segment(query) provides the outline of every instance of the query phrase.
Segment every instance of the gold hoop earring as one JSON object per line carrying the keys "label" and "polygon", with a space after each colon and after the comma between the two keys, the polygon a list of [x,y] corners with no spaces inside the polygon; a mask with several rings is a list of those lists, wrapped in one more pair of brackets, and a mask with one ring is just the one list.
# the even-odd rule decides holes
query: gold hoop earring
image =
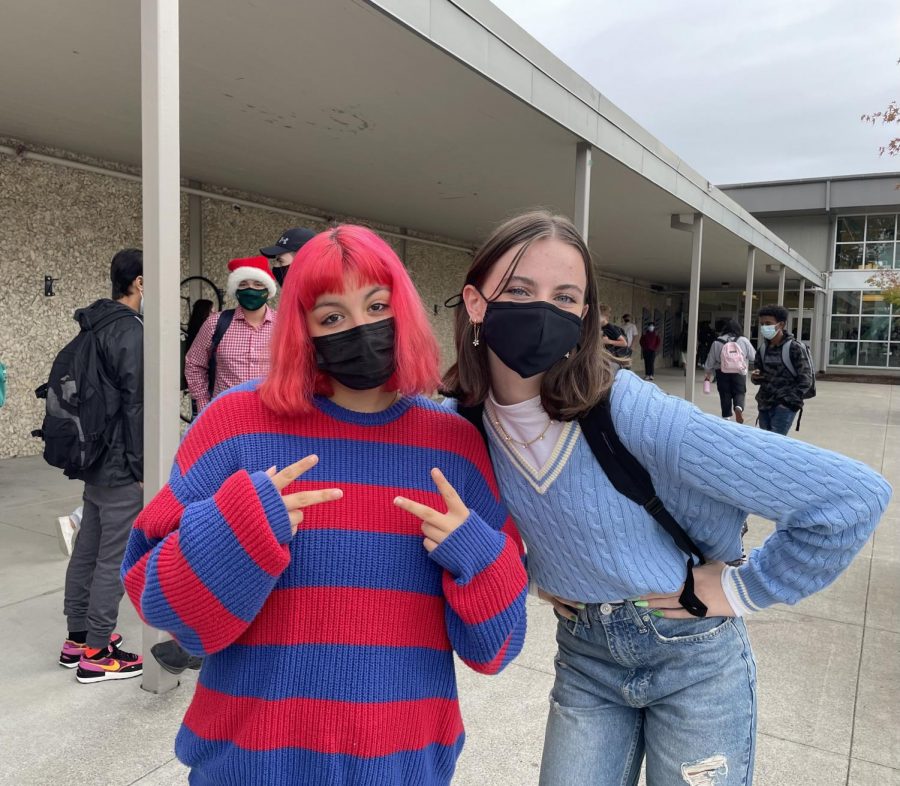
{"label": "gold hoop earring", "polygon": [[473,336],[472,345],[477,348],[480,344],[479,333],[480,324],[473,321],[469,321],[473,328]]}

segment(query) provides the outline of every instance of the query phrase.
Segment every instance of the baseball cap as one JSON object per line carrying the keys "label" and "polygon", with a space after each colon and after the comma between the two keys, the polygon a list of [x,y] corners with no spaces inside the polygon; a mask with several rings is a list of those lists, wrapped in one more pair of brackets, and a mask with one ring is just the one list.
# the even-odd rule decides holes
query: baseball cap
{"label": "baseball cap", "polygon": [[314,237],[316,233],[311,230],[300,227],[285,229],[274,245],[260,249],[260,253],[264,256],[270,258],[276,257],[286,252],[296,252],[307,242]]}

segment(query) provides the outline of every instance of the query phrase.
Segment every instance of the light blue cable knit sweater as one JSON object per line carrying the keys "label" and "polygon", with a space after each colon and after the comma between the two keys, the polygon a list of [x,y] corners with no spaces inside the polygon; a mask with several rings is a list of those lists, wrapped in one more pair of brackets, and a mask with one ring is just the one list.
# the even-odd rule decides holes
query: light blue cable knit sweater
{"label": "light blue cable knit sweater", "polygon": [[[777,522],[777,530],[738,569],[729,569],[725,580],[746,613],[780,602],[792,604],[829,584],[845,569],[873,531],[890,498],[891,488],[881,476],[862,463],[793,439],[710,416],[680,398],[669,396],[629,371],[617,373],[611,396],[613,422],[621,441],[651,474],[659,498],[709,559],[728,561],[741,557],[740,529],[749,512]],[[567,424],[551,458],[541,471],[534,471],[511,449],[486,415],[491,454],[503,499],[527,543],[529,576],[552,594],[589,603],[678,590],[685,578],[685,557],[658,523],[642,508],[616,492],[596,462],[577,423]]]}

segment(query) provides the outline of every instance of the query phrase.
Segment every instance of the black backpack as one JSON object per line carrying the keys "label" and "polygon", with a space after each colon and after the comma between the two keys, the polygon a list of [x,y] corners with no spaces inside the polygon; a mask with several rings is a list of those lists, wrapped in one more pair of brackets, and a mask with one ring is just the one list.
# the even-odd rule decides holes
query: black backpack
{"label": "black backpack", "polygon": [[[693,566],[705,564],[706,560],[700,550],[679,524],[666,509],[656,493],[649,473],[627,449],[616,434],[613,423],[608,398],[592,408],[585,417],[579,420],[582,431],[597,461],[617,492],[645,508],[648,512],[673,539],[678,547],[687,555],[685,583],[679,601],[683,608],[695,617],[705,617],[708,609],[694,594]],[[488,439],[482,418],[484,408],[483,404],[471,407],[458,406],[458,412],[478,429],[487,444]]]}
{"label": "black backpack", "polygon": [[108,416],[104,384],[104,379],[108,378],[97,342],[96,332],[119,319],[138,315],[118,310],[80,331],[57,355],[52,365],[49,380],[34,392],[37,397],[46,399],[45,415],[41,429],[32,433],[44,441],[43,457],[50,465],[75,474],[88,470],[98,461],[108,444],[107,435],[112,424]]}
{"label": "black backpack", "polygon": [[[795,342],[800,348],[810,368],[812,379],[811,387],[804,393],[803,398],[805,400],[816,397],[815,368],[809,347],[801,341],[795,338],[790,341],[784,342],[782,346],[782,363],[793,377],[797,378],[799,375],[790,357],[790,347]],[[762,356],[762,362],[764,363],[767,345],[763,344],[760,351]]]}
{"label": "black backpack", "polygon": [[217,370],[217,349],[225,333],[233,321],[235,309],[229,309],[222,311],[219,315],[214,332],[210,343],[208,367],[208,394],[211,399],[215,386]]}

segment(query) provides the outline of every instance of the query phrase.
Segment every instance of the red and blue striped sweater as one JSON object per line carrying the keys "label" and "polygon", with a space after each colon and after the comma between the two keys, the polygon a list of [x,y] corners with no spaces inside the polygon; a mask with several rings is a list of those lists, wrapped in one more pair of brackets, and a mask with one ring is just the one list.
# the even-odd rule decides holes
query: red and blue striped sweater
{"label": "red and blue striped sweater", "polygon": [[[486,451],[478,433],[457,415],[421,397],[402,399],[382,413],[355,413],[318,397],[314,413],[293,419],[276,416],[263,406],[252,382],[221,395],[189,430],[178,452],[169,482],[137,518],[123,565],[125,588],[143,620],[170,633],[190,652],[205,656],[196,691],[176,740],[176,755],[190,767],[193,786],[271,784],[285,786],[449,784],[464,738],[455,680],[453,650],[476,672],[497,673],[518,654],[524,639],[526,583],[520,539],[501,502]],[[439,466],[472,512],[469,518],[430,554],[424,549],[420,522],[391,503],[398,494],[443,511],[442,501],[428,473]],[[308,508],[295,538],[280,495],[264,472],[273,465],[281,468],[313,452],[320,462],[284,492],[338,487],[344,491],[342,500]]]}

